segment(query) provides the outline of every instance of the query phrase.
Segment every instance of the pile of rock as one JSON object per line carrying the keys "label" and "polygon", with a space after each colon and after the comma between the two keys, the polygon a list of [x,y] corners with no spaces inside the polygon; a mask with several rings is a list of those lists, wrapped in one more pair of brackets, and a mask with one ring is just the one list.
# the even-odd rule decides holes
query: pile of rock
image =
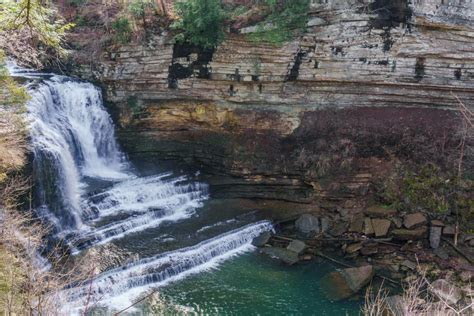
{"label": "pile of rock", "polygon": [[[347,259],[351,259],[354,264],[361,267],[346,269],[328,274],[323,280],[322,286],[330,299],[341,299],[349,297],[356,293],[373,278],[374,273],[402,281],[408,281],[421,267],[437,278],[452,283],[458,280],[464,285],[474,281],[474,266],[467,259],[460,257],[456,250],[443,241],[443,237],[452,237],[455,232],[453,226],[436,219],[430,220],[426,214],[419,212],[400,215],[395,209],[376,206],[372,206],[356,214],[347,214],[342,220],[340,216],[331,220],[326,216],[307,214],[285,221],[280,235],[271,236],[268,232],[256,238],[252,244],[261,248],[261,252],[286,264],[292,265],[302,261],[311,260],[329,249],[336,256],[343,256]],[[472,247],[474,243],[474,235],[460,235],[460,242],[467,247]],[[439,285],[443,281],[439,281],[433,285]]]}

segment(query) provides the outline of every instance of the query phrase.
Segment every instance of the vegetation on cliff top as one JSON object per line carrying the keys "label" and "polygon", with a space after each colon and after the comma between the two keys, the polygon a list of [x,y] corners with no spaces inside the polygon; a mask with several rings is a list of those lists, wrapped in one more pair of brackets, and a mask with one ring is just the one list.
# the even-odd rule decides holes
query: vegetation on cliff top
{"label": "vegetation on cliff top", "polygon": [[18,1],[10,0],[3,0],[0,12],[0,48],[5,50],[9,55],[13,56],[20,62],[40,67],[45,59],[56,59],[65,55],[66,51],[64,47],[64,37],[66,33],[74,24],[69,23],[65,23],[59,15],[55,7],[52,3],[38,0],[22,0]]}
{"label": "vegetation on cliff top", "polygon": [[220,0],[188,0],[181,2],[177,2],[175,6],[179,16],[178,20],[173,23],[172,27],[180,32],[175,37],[176,41],[189,43],[195,45],[205,48],[212,48],[218,45],[224,38],[224,23],[225,15]]}

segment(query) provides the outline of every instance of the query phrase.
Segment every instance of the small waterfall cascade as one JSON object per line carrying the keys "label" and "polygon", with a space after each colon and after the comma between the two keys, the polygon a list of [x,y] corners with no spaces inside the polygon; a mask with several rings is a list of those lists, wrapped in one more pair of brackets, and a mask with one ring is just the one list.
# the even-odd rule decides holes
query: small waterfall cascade
{"label": "small waterfall cascade", "polygon": [[251,244],[252,240],[263,232],[272,230],[272,224],[268,221],[256,222],[204,241],[194,246],[165,253],[153,257],[142,259],[130,264],[104,273],[82,286],[66,290],[65,294],[72,307],[80,308],[85,305],[85,301],[90,298],[97,299],[109,306],[118,309],[128,306],[131,298],[135,297],[139,294],[182,278],[214,268],[223,262],[237,255],[250,251],[255,248]]}

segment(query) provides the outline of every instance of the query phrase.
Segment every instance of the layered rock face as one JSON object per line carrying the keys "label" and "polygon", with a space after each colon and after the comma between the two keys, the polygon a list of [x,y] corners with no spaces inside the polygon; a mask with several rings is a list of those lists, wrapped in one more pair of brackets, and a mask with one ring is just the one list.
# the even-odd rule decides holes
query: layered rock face
{"label": "layered rock face", "polygon": [[390,170],[397,161],[427,162],[434,161],[444,164],[450,161],[457,143],[456,129],[459,124],[456,96],[467,105],[474,105],[474,2],[461,0],[317,0],[312,2],[308,26],[301,36],[280,47],[268,44],[250,42],[244,34],[232,34],[214,50],[204,50],[194,47],[173,45],[171,35],[163,33],[148,44],[123,46],[111,52],[95,65],[82,68],[82,75],[99,81],[105,88],[107,100],[115,106],[121,125],[119,133],[125,148],[131,155],[152,155],[161,160],[180,160],[220,178],[214,182],[214,194],[225,192],[226,196],[281,199],[309,203],[324,197],[333,199],[365,193],[377,170]]}

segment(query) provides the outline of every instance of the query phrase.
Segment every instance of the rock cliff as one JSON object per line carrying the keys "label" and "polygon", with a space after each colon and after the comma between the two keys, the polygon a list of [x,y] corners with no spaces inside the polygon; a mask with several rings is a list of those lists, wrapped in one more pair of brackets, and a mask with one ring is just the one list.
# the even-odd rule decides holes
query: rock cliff
{"label": "rock cliff", "polygon": [[[244,33],[252,29],[242,29],[239,34],[230,34],[224,42],[213,50],[174,44],[168,31],[158,35],[145,45],[126,45],[112,49],[93,65],[82,66],[77,72],[83,77],[97,81],[104,87],[106,98],[116,111],[120,126],[119,134],[124,147],[132,156],[151,155],[160,160],[180,160],[204,171],[213,182],[213,193],[229,196],[274,199],[311,203],[323,197],[334,200],[365,194],[379,171],[391,170],[398,162],[423,163],[431,160],[447,167],[457,144],[456,128],[459,124],[456,96],[467,105],[474,105],[474,2],[467,0],[314,0],[311,5],[309,22],[303,35],[281,46],[249,41]],[[219,180],[212,180],[216,174]]]}

